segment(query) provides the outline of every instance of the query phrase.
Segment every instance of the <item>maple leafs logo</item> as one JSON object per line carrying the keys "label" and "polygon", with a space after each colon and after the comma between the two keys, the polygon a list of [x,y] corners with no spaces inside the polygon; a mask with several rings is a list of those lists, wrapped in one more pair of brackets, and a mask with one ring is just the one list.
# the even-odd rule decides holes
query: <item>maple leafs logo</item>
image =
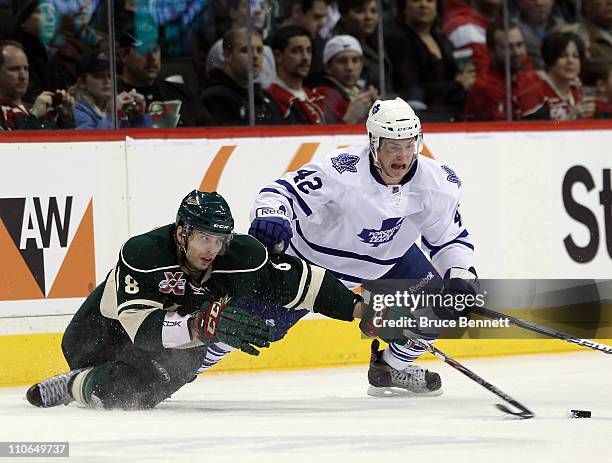
{"label": "maple leafs logo", "polygon": [[461,182],[459,178],[453,170],[449,167],[445,165],[442,165],[441,168],[448,174],[447,177],[447,181],[457,184],[457,187],[460,188],[461,186]]}
{"label": "maple leafs logo", "polygon": [[364,242],[370,244],[374,247],[378,247],[380,245],[391,241],[400,229],[403,222],[404,218],[389,218],[384,220],[383,220],[380,230],[364,228],[357,236]]}
{"label": "maple leafs logo", "polygon": [[348,171],[348,172],[357,173],[357,169],[356,166],[360,159],[358,156],[347,154],[349,153],[343,153],[331,159],[333,167],[341,174]]}

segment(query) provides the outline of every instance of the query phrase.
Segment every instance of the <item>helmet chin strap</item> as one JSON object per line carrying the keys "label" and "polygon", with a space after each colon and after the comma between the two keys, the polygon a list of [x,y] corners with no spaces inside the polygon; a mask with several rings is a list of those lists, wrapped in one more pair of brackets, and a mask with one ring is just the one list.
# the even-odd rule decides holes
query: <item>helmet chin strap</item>
{"label": "helmet chin strap", "polygon": [[380,137],[377,137],[373,136],[370,132],[369,137],[369,142],[370,152],[372,156],[374,162],[374,166],[379,169],[380,165],[380,164],[378,160],[378,149],[380,145]]}
{"label": "helmet chin strap", "polygon": [[190,226],[182,224],[181,237],[184,243],[181,243],[175,236],[175,241],[177,246],[179,255],[178,254],[179,265],[188,267],[188,263],[186,254],[187,254],[188,239],[187,239],[190,232]]}
{"label": "helmet chin strap", "polygon": [[178,259],[179,265],[190,274],[193,278],[198,279],[203,271],[192,267],[189,262],[187,258],[187,252],[188,242],[187,237],[189,236],[192,227],[188,225],[183,225],[183,229],[181,233],[181,238],[183,239],[183,243],[177,240],[176,241],[177,246],[179,254]]}
{"label": "helmet chin strap", "polygon": [[184,244],[178,243],[179,248],[185,256],[186,257],[188,242],[188,237],[191,231],[191,226],[187,225],[183,225],[181,235]]}

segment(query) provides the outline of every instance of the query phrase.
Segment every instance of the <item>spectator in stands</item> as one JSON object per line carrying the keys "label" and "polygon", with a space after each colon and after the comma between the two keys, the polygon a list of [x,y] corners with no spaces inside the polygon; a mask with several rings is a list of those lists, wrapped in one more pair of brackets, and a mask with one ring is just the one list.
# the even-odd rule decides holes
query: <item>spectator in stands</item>
{"label": "spectator in stands", "polygon": [[270,45],[275,55],[277,70],[277,77],[268,88],[268,90],[279,106],[284,122],[290,124],[325,124],[322,96],[318,96],[309,88],[304,86],[304,80],[309,73],[312,56],[310,33],[299,26],[285,26],[276,30],[270,38]]}
{"label": "spectator in stands", "polygon": [[[276,68],[274,55],[270,46],[264,45],[261,67],[257,81],[263,88],[267,88],[276,76]],[[229,0],[229,14],[232,21],[230,28],[246,27],[248,18],[246,5],[248,0]],[[208,76],[215,69],[224,69],[224,58],[223,39],[219,39],[208,52],[206,70]],[[264,1],[253,17],[254,27],[260,30],[264,23],[269,12],[269,6]]]}
{"label": "spectator in stands", "polygon": [[591,45],[591,54],[593,59],[606,61],[607,60],[612,60],[612,1],[608,0],[583,0],[582,5],[583,23],[590,37]]}
{"label": "spectator in stands", "polygon": [[[223,37],[224,69],[214,69],[211,73],[209,82],[204,87],[201,98],[204,107],[214,108],[215,118],[222,125],[236,126],[249,124],[248,63],[248,51],[247,47],[248,35],[247,27],[229,29]],[[254,82],[255,124],[279,124],[283,123],[279,108],[274,99],[259,83]],[[253,73],[255,78],[260,74],[263,61],[263,42],[261,34],[254,30],[252,35],[253,59]]]}
{"label": "spectator in stands", "polygon": [[350,35],[338,35],[328,40],[324,50],[324,68],[325,76],[318,87],[314,89],[316,94],[323,97],[326,119],[327,123],[334,124],[346,123],[351,124],[365,123],[370,109],[379,96],[377,91],[372,85],[365,91],[357,85],[363,68],[363,53],[358,40]]}
{"label": "spectator in stands", "polygon": [[50,91],[63,90],[73,83],[65,73],[59,57],[57,51],[50,46],[55,36],[57,27],[57,19],[56,8],[52,0],[13,0],[13,10],[15,18],[15,29],[12,37],[21,44],[29,62],[30,83],[27,93],[23,96],[24,101],[31,103],[39,95],[44,91]]}
{"label": "spectator in stands", "polygon": [[596,100],[596,110],[595,118],[612,118],[612,60],[593,60],[587,63],[584,75],[583,84],[586,88],[593,89]]}
{"label": "spectator in stands", "polygon": [[222,38],[224,32],[231,28],[231,20],[229,16],[229,0],[209,0],[206,6],[207,17],[203,27],[198,28],[194,31],[192,47],[192,54],[199,75],[204,77],[208,74],[207,69],[207,60],[210,50],[215,43]]}
{"label": "spectator in stands", "polygon": [[477,78],[473,62],[458,69],[452,57],[453,46],[447,38],[437,31],[436,26],[438,4],[437,0],[397,0],[397,20],[385,40],[386,49],[392,64],[392,84],[397,93],[415,109],[420,110],[428,109],[437,113],[445,112],[450,117],[462,115],[466,92]]}
{"label": "spectator in stands", "polygon": [[[339,0],[338,5],[341,17],[334,31],[335,35],[350,35],[358,39],[362,48],[364,56],[364,68],[362,72],[362,77],[368,85],[372,85],[380,90],[381,86],[379,70],[380,56],[378,52],[378,25],[380,17],[376,0]],[[391,81],[391,63],[386,54],[384,61],[385,71],[385,87],[386,99],[395,94]]]}
{"label": "spectator in stands", "polygon": [[211,19],[211,29],[215,29],[210,32],[215,36],[215,41],[223,36],[225,31],[232,27],[231,26],[232,21],[229,12],[229,0],[209,0],[208,8]]}
{"label": "spectator in stands", "polygon": [[77,75],[77,64],[83,56],[94,52],[103,53],[108,51],[108,35],[92,27],[90,23],[92,16],[99,4],[99,0],[81,0],[61,15],[61,27],[59,32],[56,36],[52,46],[58,50],[59,59],[62,63],[63,67],[71,81],[76,81]]}
{"label": "spectator in stands", "polygon": [[[75,98],[75,124],[77,129],[110,129],[112,125],[112,111],[111,104],[112,92],[108,60],[107,55],[94,53],[85,56],[79,61],[77,72],[78,76],[77,83],[69,89],[69,93]],[[123,92],[116,96],[116,105],[118,112],[117,119],[121,128],[138,127],[152,127],[152,116],[146,113],[146,103],[143,95],[133,92]]]}
{"label": "spectator in stands", "polygon": [[123,33],[119,39],[118,55],[122,66],[122,74],[117,86],[118,92],[135,92],[144,96],[147,104],[147,112],[153,117],[153,128],[192,127],[210,124],[211,118],[201,106],[199,101],[185,85],[179,83],[164,81],[158,78],[161,66],[161,58],[156,25],[151,21],[142,18],[135,25],[133,29]]}
{"label": "spectator in stands", "polygon": [[571,24],[561,24],[554,28],[552,32],[571,32],[577,34],[582,40],[584,45],[585,51],[585,58],[586,62],[592,59],[592,43],[588,31],[583,23],[573,23]]}
{"label": "spectator in stands", "polygon": [[319,35],[326,24],[327,17],[329,10],[326,0],[286,0],[284,3],[284,13],[282,18],[279,22],[281,27],[288,26],[298,26],[308,31],[311,40],[312,56],[309,75],[307,79],[307,84],[313,86],[322,77],[323,71],[323,51],[325,44],[325,40]]}
{"label": "spectator in stands", "polygon": [[324,25],[318,32],[319,35],[322,39],[327,40],[332,37],[336,25],[340,19],[341,15],[339,9],[338,0],[326,0],[328,8],[327,16],[325,20]]}
{"label": "spectator in stands", "polygon": [[553,15],[557,17],[566,23],[574,23],[582,21],[582,15],[580,10],[583,0],[555,0],[554,2]]}
{"label": "spectator in stands", "polygon": [[283,9],[283,13],[279,21],[280,27],[291,26],[298,26],[306,30],[312,39],[316,37],[326,24],[326,20],[328,13],[328,6],[325,0],[287,0],[284,4]]}
{"label": "spectator in stands", "polygon": [[55,93],[44,91],[35,98],[33,106],[29,107],[23,100],[29,86],[29,67],[27,57],[20,43],[9,40],[0,41],[0,129],[5,130],[33,130],[68,129],[74,127],[74,99],[63,90],[59,90]]}
{"label": "spectator in stands", "polygon": [[501,17],[501,0],[448,0],[445,5],[442,31],[449,39],[456,49],[470,49],[473,53],[472,60],[478,75],[488,70],[490,57],[486,44],[486,29],[494,22]]}
{"label": "spectator in stands", "polygon": [[541,54],[542,39],[550,33],[556,28],[563,24],[562,18],[554,15],[553,12],[554,0],[517,0],[518,14],[517,21],[523,32],[528,54],[532,62],[535,69],[544,69],[544,63]]}
{"label": "spectator in stands", "polygon": [[579,78],[584,61],[584,46],[579,36],[573,33],[551,33],[543,40],[541,52],[546,71],[540,80],[518,94],[517,99],[517,108],[522,119],[530,119],[568,120],[572,119],[593,117],[595,113],[595,101],[593,97],[581,98],[579,87],[580,83]]}
{"label": "spectator in stands", "polygon": [[[491,64],[489,70],[478,78],[468,93],[465,108],[465,119],[470,120],[507,120],[507,114],[505,60],[506,56],[505,31],[503,22],[498,21],[487,29],[487,43],[491,56]],[[519,89],[525,89],[540,81],[537,73],[533,70],[527,52],[522,31],[516,22],[510,22],[507,38],[510,58],[511,84],[512,97],[516,96]],[[517,109],[513,106],[510,113],[514,116]]]}

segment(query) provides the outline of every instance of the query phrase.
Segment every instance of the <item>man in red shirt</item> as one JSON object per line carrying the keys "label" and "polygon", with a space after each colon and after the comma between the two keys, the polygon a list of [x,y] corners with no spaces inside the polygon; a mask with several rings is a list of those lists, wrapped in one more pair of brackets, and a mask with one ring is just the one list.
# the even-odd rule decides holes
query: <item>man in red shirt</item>
{"label": "man in red shirt", "polygon": [[484,74],[489,63],[489,55],[486,44],[486,30],[495,20],[501,16],[501,0],[448,0],[445,5],[442,26],[442,33],[446,35],[456,49],[470,49],[474,52],[472,60],[478,75]]}
{"label": "man in red shirt", "polygon": [[0,40],[0,130],[39,130],[70,129],[74,128],[74,98],[67,93],[65,89],[58,89],[54,92],[44,91],[36,97],[31,107],[23,101],[29,86],[29,62],[21,44],[15,41],[7,40]]}
{"label": "man in red shirt", "polygon": [[[503,22],[496,22],[487,29],[487,45],[490,51],[491,63],[488,72],[481,74],[471,88],[466,98],[465,109],[466,120],[507,120],[507,115],[505,69],[505,59],[506,51]],[[511,23],[508,32],[508,42],[510,58],[510,67],[512,87],[512,94],[516,95],[517,89],[528,87],[539,80],[537,73],[532,70],[531,62],[528,56],[522,32],[517,23]],[[512,114],[516,113],[516,108],[512,107]]]}
{"label": "man in red shirt", "polygon": [[323,96],[318,96],[310,89],[303,86],[304,79],[308,76],[312,60],[312,48],[310,34],[304,29],[298,26],[287,26],[277,29],[271,38],[270,45],[274,53],[277,67],[277,76],[267,89],[280,108],[284,123],[289,124],[325,124],[323,105]]}

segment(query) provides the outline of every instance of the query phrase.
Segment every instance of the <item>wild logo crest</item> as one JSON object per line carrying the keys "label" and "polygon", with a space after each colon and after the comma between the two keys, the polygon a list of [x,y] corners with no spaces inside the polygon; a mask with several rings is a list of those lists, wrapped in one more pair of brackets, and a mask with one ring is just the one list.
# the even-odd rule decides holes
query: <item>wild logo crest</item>
{"label": "wild logo crest", "polygon": [[0,300],[22,300],[52,298],[70,298],[87,296],[95,287],[95,267],[93,209],[92,200],[73,196],[36,196],[19,198],[0,198],[0,253],[3,257],[3,266],[0,272]]}
{"label": "wild logo crest", "polygon": [[164,272],[165,279],[160,282],[158,286],[161,292],[166,294],[173,293],[177,295],[185,295],[185,289],[186,279],[182,278],[183,276],[183,272]]}

